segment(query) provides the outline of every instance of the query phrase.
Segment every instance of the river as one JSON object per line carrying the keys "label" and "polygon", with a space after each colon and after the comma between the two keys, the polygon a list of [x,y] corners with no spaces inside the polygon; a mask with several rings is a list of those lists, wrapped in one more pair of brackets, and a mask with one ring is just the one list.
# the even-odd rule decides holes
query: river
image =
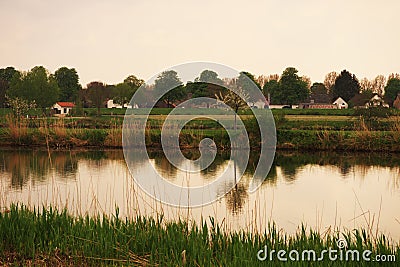
{"label": "river", "polygon": [[[0,148],[0,211],[4,211],[11,203],[21,203],[31,208],[51,205],[61,209],[66,208],[73,214],[102,214],[113,215],[118,206],[120,216],[134,217],[139,215],[158,216],[162,214],[166,220],[186,220],[190,222],[198,222],[213,216],[225,230],[243,230],[263,233],[269,222],[274,222],[287,233],[294,233],[301,224],[322,232],[335,229],[345,229],[350,230],[360,227],[368,229],[372,234],[383,233],[398,243],[400,235],[400,154],[384,154],[301,152],[277,151],[273,165],[268,176],[257,191],[253,194],[247,191],[253,172],[253,162],[257,160],[257,154],[251,154],[249,163],[240,182],[227,194],[211,204],[196,208],[180,208],[164,204],[147,195],[133,180],[125,162],[122,150],[85,150],[51,151],[36,149],[22,149]],[[173,167],[162,153],[156,151],[149,153],[149,163],[169,181],[176,184],[200,185],[211,181],[229,165],[229,153],[217,154],[216,159],[206,170],[188,175]],[[187,157],[196,157],[195,153],[188,151]]]}

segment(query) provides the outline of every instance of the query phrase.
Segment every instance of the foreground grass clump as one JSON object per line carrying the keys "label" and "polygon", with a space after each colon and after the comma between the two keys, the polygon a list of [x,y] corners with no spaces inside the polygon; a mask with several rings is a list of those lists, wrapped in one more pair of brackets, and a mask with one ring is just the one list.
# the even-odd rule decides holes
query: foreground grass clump
{"label": "foreground grass clump", "polygon": [[[267,225],[263,234],[254,234],[243,232],[226,233],[210,218],[209,223],[204,222],[197,226],[181,221],[164,223],[162,215],[157,219],[138,217],[133,220],[118,218],[118,208],[115,215],[110,218],[105,216],[92,218],[87,216],[74,218],[65,211],[60,212],[51,208],[31,211],[25,207],[13,206],[9,210],[0,214],[0,265],[56,265],[60,266],[71,265],[87,266],[110,265],[155,266],[287,266],[288,262],[277,261],[276,256],[273,261],[258,261],[257,252],[266,246],[270,249],[289,251],[293,249],[301,250],[312,249],[318,252],[330,248],[337,249],[336,242],[340,236],[346,239],[349,249],[372,250],[372,257],[377,254],[385,255],[394,254],[397,261],[400,257],[400,248],[393,248],[385,236],[373,237],[363,230],[351,232],[341,235],[335,232],[322,234],[301,227],[296,235],[290,236],[278,230],[274,224]],[[290,261],[289,266],[371,266],[371,262],[359,262],[329,261],[327,257],[321,262],[300,261]],[[397,266],[395,261],[385,263],[389,266]]]}

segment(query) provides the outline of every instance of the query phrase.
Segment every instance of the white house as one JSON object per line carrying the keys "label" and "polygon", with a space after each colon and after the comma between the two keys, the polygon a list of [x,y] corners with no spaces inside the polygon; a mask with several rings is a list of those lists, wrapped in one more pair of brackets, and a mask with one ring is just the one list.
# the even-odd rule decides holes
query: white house
{"label": "white house", "polygon": [[133,106],[128,103],[122,104],[124,105],[116,104],[114,103],[112,99],[111,99],[107,101],[107,108],[126,108],[130,109],[133,108],[138,108],[138,106],[139,105],[135,104]]}
{"label": "white house", "polygon": [[348,107],[348,103],[345,101],[340,97],[339,97],[332,103],[337,106],[338,109],[347,109]]}
{"label": "white house", "polygon": [[111,99],[107,101],[107,108],[122,108],[122,105],[118,104],[114,104],[113,100]]}
{"label": "white house", "polygon": [[250,102],[246,103],[249,104],[247,105],[253,108],[263,109],[268,107],[268,101],[260,99],[255,102]]}
{"label": "white house", "polygon": [[52,108],[56,116],[64,116],[70,114],[70,112],[75,106],[75,104],[71,102],[56,102],[53,106]]}
{"label": "white house", "polygon": [[366,105],[368,107],[366,108],[371,107],[377,107],[379,106],[388,108],[389,106],[388,104],[384,102],[384,101],[378,94],[374,94],[373,96]]}

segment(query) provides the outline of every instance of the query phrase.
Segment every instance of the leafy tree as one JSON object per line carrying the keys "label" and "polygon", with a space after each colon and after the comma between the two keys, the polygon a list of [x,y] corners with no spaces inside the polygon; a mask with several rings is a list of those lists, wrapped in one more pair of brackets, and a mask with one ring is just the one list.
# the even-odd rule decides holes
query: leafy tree
{"label": "leafy tree", "polygon": [[396,79],[400,79],[400,74],[398,73],[392,73],[388,76],[388,80],[395,78]]}
{"label": "leafy tree", "polygon": [[112,96],[111,96],[115,103],[121,104],[122,105],[129,102],[133,95],[133,90],[131,86],[124,82],[125,83],[120,83],[116,85],[113,87],[111,92]]}
{"label": "leafy tree", "polygon": [[280,102],[274,101],[280,99],[279,93],[279,84],[278,80],[272,79],[270,80],[264,84],[263,88],[263,92],[265,96],[270,97],[271,103],[277,104]]}
{"label": "leafy tree", "polygon": [[329,103],[330,101],[331,100],[327,89],[323,83],[315,83],[311,86],[310,90],[311,90],[310,98],[316,102],[317,103]]}
{"label": "leafy tree", "polygon": [[6,67],[8,68],[4,68],[0,69],[0,107],[5,107],[3,106],[7,103],[6,98],[6,93],[9,88],[10,84],[11,81],[13,77],[18,71],[13,67]]}
{"label": "leafy tree", "polygon": [[36,105],[35,101],[30,101],[17,97],[11,98],[7,96],[6,97],[7,103],[8,103],[12,110],[14,115],[18,120],[23,116],[28,113],[29,110],[32,109],[36,108]]}
{"label": "leafy tree", "polygon": [[73,68],[62,67],[55,71],[55,72],[54,76],[57,81],[58,86],[60,89],[60,98],[58,98],[62,101],[70,101],[75,102],[77,98],[79,90],[81,89],[81,85],[79,83],[79,77],[76,70]]}
{"label": "leafy tree", "polygon": [[217,73],[211,70],[205,70],[201,72],[200,76],[195,79],[195,82],[198,82],[211,83],[219,85],[223,85],[223,81],[219,78]]}
{"label": "leafy tree", "polygon": [[190,93],[193,98],[202,97],[207,97],[212,98],[221,91],[225,91],[226,90],[224,87],[217,85],[205,82],[188,82],[185,86],[185,90],[189,95]]}
{"label": "leafy tree", "polygon": [[393,104],[393,102],[397,96],[400,92],[400,78],[393,78],[389,79],[385,88],[385,93],[384,97],[385,101],[391,105]]}
{"label": "leafy tree", "polygon": [[124,79],[123,83],[129,85],[131,87],[132,91],[131,90],[132,95],[131,98],[133,95],[140,86],[144,84],[144,80],[138,78],[134,75],[131,75]]}
{"label": "leafy tree", "polygon": [[333,94],[334,98],[340,97],[344,99],[346,101],[348,101],[353,97],[360,92],[360,86],[359,82],[354,74],[352,74],[346,70],[343,70],[336,80],[333,89]]}
{"label": "leafy tree", "polygon": [[237,85],[243,89],[248,95],[248,101],[252,103],[254,103],[259,100],[256,95],[251,93],[255,88],[256,86],[260,91],[261,89],[261,88],[259,84],[257,82],[253,74],[252,74],[248,72],[240,72],[239,76],[237,80]]}
{"label": "leafy tree", "polygon": [[191,94],[193,98],[201,97],[205,97],[214,98],[216,94],[227,91],[225,87],[223,87],[224,82],[219,78],[217,73],[213,71],[209,70],[205,70],[201,72],[200,76],[195,79],[194,82],[188,82],[185,87],[186,92]]}
{"label": "leafy tree", "polygon": [[310,89],[312,85],[311,78],[307,76],[302,76],[301,79],[303,81],[306,83],[308,89]]}
{"label": "leafy tree", "polygon": [[106,100],[109,95],[109,93],[104,83],[96,81],[92,82],[87,85],[87,95],[88,99],[92,104],[93,106],[97,108],[97,115],[100,116],[100,110],[104,105]]}
{"label": "leafy tree", "polygon": [[[173,70],[168,70],[170,71],[165,71],[160,74],[155,81],[155,83],[154,90],[157,91],[162,94],[161,100],[165,102],[170,108],[174,102],[182,99],[186,96],[185,87],[183,86],[181,81],[177,74],[177,72]],[[172,89],[170,88],[175,88],[168,92],[166,91],[170,89]]]}
{"label": "leafy tree", "polygon": [[300,102],[306,100],[309,94],[309,91],[307,87],[307,82],[303,81],[301,77],[297,76],[298,70],[292,67],[287,67],[284,71],[279,81],[279,84],[277,92],[275,92],[275,97],[274,101],[277,103],[287,104],[292,105]]}
{"label": "leafy tree", "polygon": [[217,100],[223,102],[229,106],[235,111],[234,116],[234,128],[236,131],[237,125],[237,114],[240,109],[244,109],[248,108],[247,102],[249,101],[249,95],[242,87],[238,85],[238,79],[231,79],[227,85],[228,87],[236,90],[239,94],[234,93],[232,90],[228,90],[226,93],[218,92],[220,93],[215,95],[215,96]]}
{"label": "leafy tree", "polygon": [[360,88],[361,92],[365,92],[367,91],[372,93],[372,82],[367,79],[369,78],[364,78],[360,80]]}
{"label": "leafy tree", "polygon": [[59,88],[56,80],[52,74],[51,76],[44,67],[40,66],[35,66],[31,71],[22,74],[16,73],[12,79],[9,90],[8,89],[7,93],[12,99],[17,97],[28,101],[29,102],[35,101],[36,105],[40,108],[44,109],[52,106],[58,100],[59,94]]}
{"label": "leafy tree", "polygon": [[335,82],[339,74],[337,72],[333,71],[326,75],[324,80],[324,84],[327,89],[329,94],[332,93]]}
{"label": "leafy tree", "polygon": [[384,90],[386,83],[386,77],[382,75],[378,75],[372,82],[371,84],[372,90],[373,92],[378,94],[379,96],[383,96],[384,92]]}

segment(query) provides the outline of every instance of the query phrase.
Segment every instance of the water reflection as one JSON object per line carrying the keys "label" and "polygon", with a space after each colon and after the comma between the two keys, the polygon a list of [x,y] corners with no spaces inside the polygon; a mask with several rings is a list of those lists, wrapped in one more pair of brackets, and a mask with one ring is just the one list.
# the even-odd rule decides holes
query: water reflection
{"label": "water reflection", "polygon": [[[124,161],[122,150],[85,150],[55,151],[24,149],[3,149],[0,152],[0,172],[2,177],[10,177],[10,186],[15,189],[20,189],[31,180],[35,182],[43,182],[47,179],[52,178],[53,171],[58,179],[75,179],[77,172],[79,161],[84,161],[91,167],[101,167],[105,161],[113,160],[123,163]],[[278,176],[277,169],[281,169],[284,179],[288,182],[294,182],[297,178],[297,174],[307,165],[331,166],[339,171],[343,178],[349,177],[350,173],[356,171],[361,174],[361,177],[365,176],[373,166],[387,167],[396,172],[400,175],[400,154],[378,154],[376,155],[368,153],[337,153],[315,152],[304,153],[281,151],[277,151],[275,159],[272,168],[264,183],[271,184],[275,184]],[[149,157],[152,159],[157,170],[165,174],[168,179],[174,180],[177,176],[178,169],[171,164],[162,152],[158,151],[149,151]],[[202,179],[214,179],[214,175],[223,169],[224,164],[229,160],[230,156],[229,152],[218,153],[213,163],[207,168],[200,171]],[[245,171],[249,176],[254,174],[254,167],[258,161],[258,157],[257,153],[251,153],[249,163]],[[199,154],[198,150],[186,150],[182,152],[187,159],[194,160],[198,158]],[[241,162],[241,157],[235,156],[235,167],[245,165]],[[398,187],[400,182],[397,180],[394,184]]]}
{"label": "water reflection", "polygon": [[[171,183],[182,184],[190,183],[200,185],[212,182],[219,173],[229,166],[231,179],[222,187],[234,188],[214,204],[195,209],[181,209],[168,206],[152,199],[137,187],[127,169],[122,150],[108,150],[98,151],[82,150],[60,151],[4,149],[0,151],[0,208],[14,202],[21,202],[38,206],[46,203],[63,208],[67,207],[71,212],[84,213],[98,212],[113,213],[116,205],[121,208],[121,214],[128,216],[146,215],[153,216],[163,212],[167,218],[176,219],[184,216],[195,221],[212,216],[228,224],[234,229],[250,226],[262,231],[269,220],[273,220],[287,231],[302,223],[313,226],[318,214],[324,214],[315,227],[320,227],[323,221],[330,227],[340,220],[342,225],[350,228],[365,224],[365,216],[359,216],[366,211],[371,218],[380,216],[379,227],[396,237],[400,237],[400,215],[398,207],[400,203],[400,154],[326,153],[319,152],[305,153],[278,151],[270,172],[259,189],[253,194],[247,192],[258,161],[257,153],[250,154],[250,158],[243,177],[235,187],[235,176],[243,167],[244,160],[237,154],[230,165],[230,152],[219,153],[211,165],[197,174],[185,173],[171,165],[160,151],[149,151],[150,162],[158,172],[162,172]],[[195,159],[199,157],[198,151],[183,151],[184,156],[189,159]],[[220,193],[225,189],[219,187]],[[382,200],[382,210],[379,204]]]}

